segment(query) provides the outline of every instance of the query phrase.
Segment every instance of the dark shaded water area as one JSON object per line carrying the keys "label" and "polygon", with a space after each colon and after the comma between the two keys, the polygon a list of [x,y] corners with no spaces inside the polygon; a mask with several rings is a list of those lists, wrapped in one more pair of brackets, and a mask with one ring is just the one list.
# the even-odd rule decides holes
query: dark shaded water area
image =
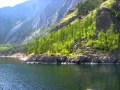
{"label": "dark shaded water area", "polygon": [[16,59],[0,58],[0,90],[120,90],[120,65],[31,65],[25,64],[22,62]]}

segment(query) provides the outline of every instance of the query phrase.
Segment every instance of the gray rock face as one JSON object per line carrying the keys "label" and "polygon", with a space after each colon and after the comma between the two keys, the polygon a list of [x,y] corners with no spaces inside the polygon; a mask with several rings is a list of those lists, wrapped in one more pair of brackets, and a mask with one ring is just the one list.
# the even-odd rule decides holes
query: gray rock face
{"label": "gray rock face", "polygon": [[27,62],[32,62],[42,64],[61,64],[62,62],[66,62],[67,58],[68,57],[62,56],[54,56],[56,55],[53,56],[41,55],[37,55],[35,56],[31,56],[28,60]]}
{"label": "gray rock face", "polygon": [[101,64],[120,64],[120,59],[119,55],[113,55],[115,54],[109,55],[105,55],[101,56],[103,55],[93,56],[81,55],[75,58],[68,58],[65,56],[55,56],[57,55],[52,56],[44,55],[40,54],[40,55],[31,56],[25,63],[30,64],[64,64],[62,63],[69,64],[94,64],[92,63]]}
{"label": "gray rock face", "polygon": [[120,30],[120,20],[119,20],[106,8],[102,8],[104,9],[99,10],[97,14],[96,21],[96,29],[100,31],[100,30],[104,30],[105,32],[109,29],[111,25],[114,25],[114,31],[117,32]]}
{"label": "gray rock face", "polygon": [[116,0],[116,3],[113,4],[112,7],[120,16],[120,0]]}
{"label": "gray rock face", "polygon": [[30,0],[26,2],[18,5],[14,7],[12,7],[0,8],[0,39],[0,43],[20,43],[26,39],[27,37],[31,36],[31,34],[37,30],[42,28],[51,26],[58,22],[59,21],[66,15],[68,11],[76,6],[81,0]]}
{"label": "gray rock face", "polygon": [[87,63],[91,63],[92,59],[93,58],[89,58],[91,57],[84,55],[80,55],[82,56],[78,56],[74,61],[74,63],[81,64]]}
{"label": "gray rock face", "polygon": [[70,49],[71,52],[76,52],[76,51],[78,48],[77,43],[78,45],[79,40],[77,39],[71,44]]}

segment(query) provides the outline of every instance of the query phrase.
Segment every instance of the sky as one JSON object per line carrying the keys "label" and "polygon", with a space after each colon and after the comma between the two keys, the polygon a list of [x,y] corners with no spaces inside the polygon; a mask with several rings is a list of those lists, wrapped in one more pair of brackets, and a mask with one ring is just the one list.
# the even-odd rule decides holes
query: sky
{"label": "sky", "polygon": [[18,4],[22,3],[26,1],[29,1],[27,0],[0,0],[0,8],[7,7],[8,6],[12,7]]}

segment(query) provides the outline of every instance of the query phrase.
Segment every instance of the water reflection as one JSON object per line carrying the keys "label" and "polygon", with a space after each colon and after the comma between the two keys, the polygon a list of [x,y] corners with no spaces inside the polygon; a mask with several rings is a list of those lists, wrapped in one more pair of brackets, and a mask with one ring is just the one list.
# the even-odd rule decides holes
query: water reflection
{"label": "water reflection", "polygon": [[77,90],[84,90],[88,89],[95,90],[120,90],[120,85],[119,87],[120,83],[120,70],[119,72],[120,66],[106,65],[95,65],[93,66],[80,66],[79,68],[80,72],[83,72],[78,74],[80,75],[77,75],[76,77],[80,76],[79,77],[79,78],[75,80],[79,87],[79,89]]}
{"label": "water reflection", "polygon": [[115,65],[92,65],[94,66],[88,65],[70,65],[66,66],[48,65],[27,65],[17,60],[9,59],[0,59],[0,90],[91,90],[120,90],[120,67],[119,65],[113,66]]}

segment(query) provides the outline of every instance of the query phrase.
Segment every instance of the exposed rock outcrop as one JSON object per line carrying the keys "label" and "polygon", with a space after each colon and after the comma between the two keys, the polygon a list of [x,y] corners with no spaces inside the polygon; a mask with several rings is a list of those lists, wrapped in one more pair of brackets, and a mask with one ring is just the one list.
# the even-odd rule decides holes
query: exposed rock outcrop
{"label": "exposed rock outcrop", "polygon": [[[68,11],[75,7],[81,0],[29,0],[21,4],[17,5],[13,7],[10,7],[0,8],[0,39],[0,43],[8,43],[13,44],[13,43],[17,44],[23,42],[25,40],[31,39],[31,37],[37,36],[32,32],[34,32],[38,35],[42,32],[43,28],[51,27],[53,25],[58,22],[66,15]],[[62,25],[58,27],[56,28],[62,27]],[[37,31],[40,29],[40,32]]]}
{"label": "exposed rock outcrop", "polygon": [[70,47],[70,51],[71,53],[76,52],[77,48],[78,50],[78,45],[77,45],[79,41],[77,38],[71,45]]}
{"label": "exposed rock outcrop", "polygon": [[[54,56],[43,55],[39,54],[41,55],[32,56],[25,62],[29,64],[31,64],[35,63],[40,64],[91,64],[95,63],[100,64],[120,64],[120,48],[117,50],[111,53],[104,53],[100,51],[95,51],[94,48],[89,47],[91,48],[85,46],[85,42],[84,39],[81,43],[82,47],[81,45],[81,50],[83,55],[80,55],[75,58],[72,58],[64,56],[58,56],[54,55]],[[119,0],[115,0],[117,1],[112,5],[112,9],[111,10],[106,8],[103,8],[99,10],[96,16],[96,28],[98,32],[102,30],[105,32],[109,29],[111,25],[114,25],[113,29],[115,30],[113,31],[117,33],[119,30],[120,32],[120,21],[119,17],[120,13],[120,2]],[[71,45],[70,47],[71,53],[77,52],[75,51],[78,50],[78,46],[77,46],[79,41],[78,40],[77,38]],[[64,27],[64,25],[66,25],[70,23],[70,22],[76,18],[77,17],[74,17],[70,19],[71,20],[55,27],[52,31],[57,31],[59,29]]]}
{"label": "exposed rock outcrop", "polygon": [[28,58],[27,62],[26,60],[25,63],[30,64],[94,64],[92,63],[99,64],[120,64],[120,56],[118,55],[112,55],[114,54],[110,55],[99,55],[95,56],[81,55],[75,58],[68,58],[65,56],[55,56],[57,55],[51,56],[45,55],[39,54],[41,55],[31,56],[32,57]]}
{"label": "exposed rock outcrop", "polygon": [[111,25],[114,25],[114,31],[117,32],[120,30],[120,20],[117,19],[119,18],[117,18],[111,13],[109,9],[105,8],[101,9],[100,9],[97,14],[96,19],[96,30],[101,31],[99,30],[104,30],[105,32],[109,29]]}
{"label": "exposed rock outcrop", "polygon": [[116,1],[117,2],[112,5],[112,9],[114,9],[120,16],[120,0],[116,0]]}
{"label": "exposed rock outcrop", "polygon": [[44,55],[39,54],[41,55],[32,56],[25,62],[27,63],[32,62],[32,63],[45,64],[60,64],[64,62],[66,62],[67,58],[68,57],[62,56],[54,56],[56,55],[52,56]]}

